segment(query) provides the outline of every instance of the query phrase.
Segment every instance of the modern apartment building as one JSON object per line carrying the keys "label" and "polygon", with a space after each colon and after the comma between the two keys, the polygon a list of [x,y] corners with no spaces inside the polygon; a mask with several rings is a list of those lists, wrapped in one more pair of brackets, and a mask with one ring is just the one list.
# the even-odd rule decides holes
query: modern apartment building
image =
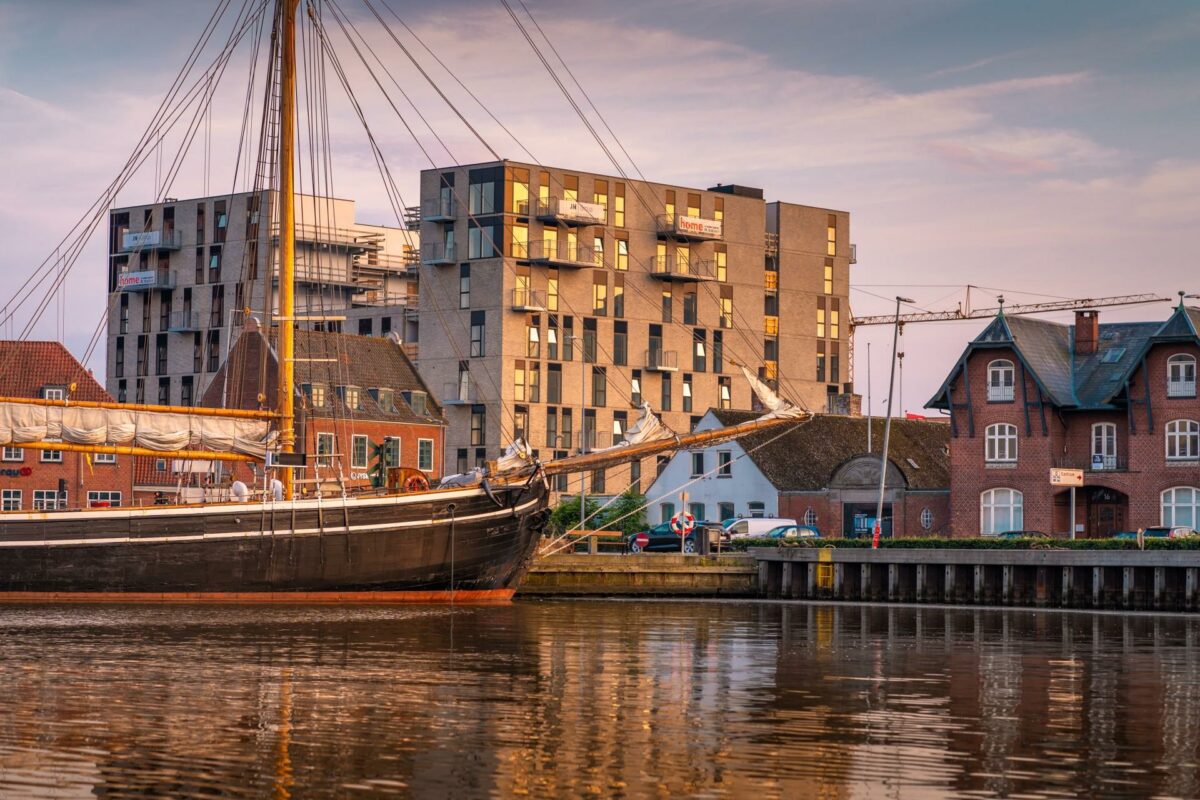
{"label": "modern apartment building", "polygon": [[[273,309],[277,303],[277,279],[272,276],[279,233],[269,211],[270,194],[250,192],[114,209],[110,213],[107,389],[118,401],[192,405],[204,394],[241,328],[244,308],[262,318],[268,285]],[[296,317],[345,316],[347,321],[316,319],[300,323],[302,327],[383,335],[396,330],[413,356],[417,336],[416,296],[417,292],[416,233],[404,229],[357,223],[353,200],[297,196]]]}
{"label": "modern apartment building", "polygon": [[[736,365],[746,364],[791,399],[820,411],[853,391],[848,366],[850,233],[849,213],[765,200],[760,189],[718,185],[709,191],[506,161],[422,171],[420,328],[422,374],[442,399],[449,422],[446,471],[454,473],[494,457],[518,435],[547,458],[614,444],[638,417],[637,406],[646,401],[675,431],[688,431],[709,408],[752,408],[752,392]],[[644,490],[643,468],[654,470],[652,463],[594,475],[588,491],[610,495],[636,482]]]}

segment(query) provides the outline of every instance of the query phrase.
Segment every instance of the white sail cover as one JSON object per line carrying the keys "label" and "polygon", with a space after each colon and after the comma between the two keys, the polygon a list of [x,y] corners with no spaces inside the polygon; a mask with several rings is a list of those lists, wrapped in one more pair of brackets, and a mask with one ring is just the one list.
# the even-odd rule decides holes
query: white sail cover
{"label": "white sail cover", "polygon": [[509,445],[505,452],[497,461],[497,473],[505,473],[520,470],[532,465],[532,451],[523,439],[519,438]]}
{"label": "white sail cover", "polygon": [[741,370],[761,403],[769,411],[758,419],[795,418],[805,417],[808,413],[783,399],[742,365]]}
{"label": "white sail cover", "polygon": [[594,449],[590,452],[606,452],[629,446],[655,441],[675,438],[676,434],[655,415],[648,402],[644,402],[641,407],[641,417],[631,426],[626,431],[622,441],[610,447]]}
{"label": "white sail cover", "polygon": [[263,458],[275,437],[267,421],[247,419],[203,416],[181,413],[0,403],[0,445],[17,445],[34,442],[57,441],[86,445],[106,445],[133,446],[166,452],[190,449],[240,453]]}

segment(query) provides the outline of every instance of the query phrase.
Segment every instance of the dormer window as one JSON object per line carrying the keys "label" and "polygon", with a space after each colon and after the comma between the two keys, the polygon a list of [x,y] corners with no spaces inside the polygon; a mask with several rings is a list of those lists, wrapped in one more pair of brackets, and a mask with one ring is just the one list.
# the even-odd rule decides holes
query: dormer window
{"label": "dormer window", "polygon": [[988,402],[1011,402],[1014,398],[1015,368],[1013,362],[1005,359],[999,359],[988,363],[987,398]]}
{"label": "dormer window", "polygon": [[360,388],[355,386],[339,386],[338,391],[344,405],[350,410],[357,410],[361,408],[360,395]]}
{"label": "dormer window", "polygon": [[308,397],[312,408],[325,408],[326,388],[324,384],[304,384],[304,390]]}
{"label": "dormer window", "polygon": [[62,401],[66,399],[66,388],[61,386],[46,386],[42,388],[42,399]]}
{"label": "dormer window", "polygon": [[381,410],[387,413],[393,413],[396,411],[395,404],[394,389],[387,389],[379,388],[375,390],[377,402]]}
{"label": "dormer window", "polygon": [[408,404],[415,414],[422,416],[428,415],[427,393],[423,391],[405,391],[404,397]]}
{"label": "dormer window", "polygon": [[1178,354],[1170,357],[1167,362],[1167,397],[1196,397],[1196,359],[1192,355]]}

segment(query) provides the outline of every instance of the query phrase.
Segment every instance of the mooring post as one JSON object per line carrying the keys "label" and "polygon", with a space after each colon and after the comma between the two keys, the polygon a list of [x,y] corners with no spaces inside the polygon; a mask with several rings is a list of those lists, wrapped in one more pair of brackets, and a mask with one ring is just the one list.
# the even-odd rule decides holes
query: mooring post
{"label": "mooring post", "polygon": [[1003,604],[1008,604],[1012,603],[1014,574],[1014,567],[1005,564],[1002,568],[1002,576],[1001,597]]}
{"label": "mooring post", "polygon": [[834,599],[842,599],[843,593],[844,575],[845,565],[839,562],[833,564],[833,580],[832,591]]}
{"label": "mooring post", "polygon": [[871,600],[871,593],[872,564],[868,562],[863,562],[860,566],[860,585],[859,600]]}
{"label": "mooring post", "polygon": [[955,565],[946,565],[944,568],[944,585],[943,598],[944,602],[950,603],[954,602],[955,596],[955,584],[957,569]]}
{"label": "mooring post", "polygon": [[758,563],[758,580],[757,591],[760,596],[766,596],[768,589],[769,561],[761,560]]}
{"label": "mooring post", "polygon": [[974,565],[974,577],[973,588],[974,602],[981,605],[984,601],[984,583],[985,569],[983,565],[977,565]]}
{"label": "mooring post", "polygon": [[1193,609],[1196,607],[1197,599],[1197,592],[1200,587],[1200,568],[1191,567],[1185,569],[1185,596],[1184,600],[1186,608]]}
{"label": "mooring post", "polygon": [[926,565],[922,564],[916,565],[915,588],[915,600],[918,602],[923,602],[927,599],[926,594],[926,578],[927,574]]}
{"label": "mooring post", "polygon": [[780,588],[780,593],[781,597],[788,598],[792,597],[793,582],[793,563],[789,561],[785,561],[782,565]]}
{"label": "mooring post", "polygon": [[806,593],[805,597],[813,600],[816,596],[816,580],[818,564],[814,562],[808,562],[806,574]]}
{"label": "mooring post", "polygon": [[1069,606],[1073,604],[1073,595],[1074,591],[1073,582],[1073,567],[1066,566],[1061,569],[1062,575],[1062,584],[1061,605],[1065,606]]}
{"label": "mooring post", "polygon": [[1092,606],[1098,608],[1102,606],[1103,602],[1103,567],[1093,567],[1092,588]]}
{"label": "mooring post", "polygon": [[1124,608],[1131,608],[1135,577],[1134,567],[1127,566],[1122,568],[1122,604]]}
{"label": "mooring post", "polygon": [[1155,609],[1160,609],[1164,607],[1166,603],[1166,567],[1155,567],[1153,573],[1153,601]]}
{"label": "mooring post", "polygon": [[888,566],[888,582],[887,597],[889,601],[897,601],[899,598],[899,565],[891,562]]}

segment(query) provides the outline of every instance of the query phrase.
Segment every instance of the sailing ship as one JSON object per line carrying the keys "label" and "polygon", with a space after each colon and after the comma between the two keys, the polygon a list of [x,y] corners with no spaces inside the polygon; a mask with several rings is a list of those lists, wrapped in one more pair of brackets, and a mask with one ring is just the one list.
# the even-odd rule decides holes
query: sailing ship
{"label": "sailing ship", "polygon": [[318,602],[484,601],[510,599],[533,559],[548,515],[550,475],[596,469],[669,451],[706,446],[775,427],[794,425],[811,415],[784,401],[742,368],[768,412],[757,419],[729,428],[679,435],[664,427],[647,405],[619,445],[541,464],[519,439],[497,460],[468,474],[448,477],[434,488],[395,467],[379,489],[297,496],[295,471],[305,465],[304,454],[296,453],[295,330],[295,248],[294,169],[297,0],[277,0],[274,29],[278,44],[278,288],[278,397],[272,409],[255,410],[0,397],[0,444],[36,449],[262,464],[276,487],[250,501],[0,513],[0,601],[108,601],[112,600]]}

